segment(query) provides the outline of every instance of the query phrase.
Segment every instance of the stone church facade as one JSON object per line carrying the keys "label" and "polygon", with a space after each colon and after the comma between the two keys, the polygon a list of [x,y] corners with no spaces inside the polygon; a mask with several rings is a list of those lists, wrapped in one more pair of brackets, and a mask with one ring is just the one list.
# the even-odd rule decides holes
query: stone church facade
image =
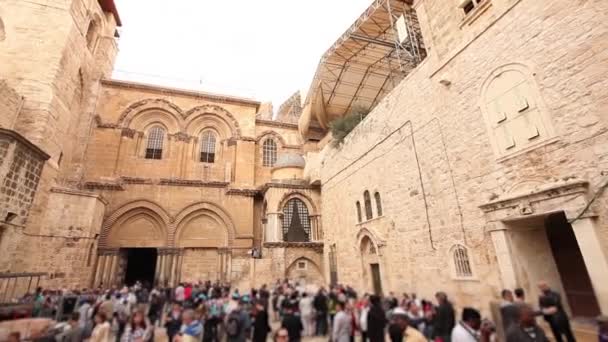
{"label": "stone church facade", "polygon": [[[150,282],[165,284],[206,279],[226,281],[245,288],[287,277],[306,283],[349,283],[362,292],[413,292],[430,299],[437,290],[446,290],[458,305],[474,305],[488,312],[488,301],[496,299],[502,288],[523,287],[532,301],[538,294],[535,283],[544,280],[562,293],[569,311],[577,317],[608,313],[608,198],[604,192],[608,182],[608,125],[607,12],[606,1],[459,0],[375,1],[365,15],[394,5],[410,17],[420,50],[405,47],[404,56],[420,57],[412,63],[397,66],[405,75],[376,80],[384,69],[353,79],[338,77],[330,84],[316,78],[305,98],[297,93],[281,106],[274,121],[269,106],[249,99],[110,80],[116,51],[115,28],[121,21],[111,0],[55,0],[52,11],[45,7],[49,1],[7,2],[0,7],[0,61],[0,105],[0,175],[4,178],[0,192],[0,272],[42,272],[44,286],[105,286],[135,279],[143,268]],[[338,110],[369,99],[371,112],[337,147],[330,143],[329,122],[342,114]],[[342,37],[334,46],[363,44]],[[380,65],[363,60],[363,70],[372,70]],[[392,46],[373,37],[364,43]],[[56,22],[58,30],[44,30],[48,22]],[[336,57],[327,52],[322,64]],[[365,25],[364,17],[353,25]],[[370,96],[365,92],[380,87]]]}

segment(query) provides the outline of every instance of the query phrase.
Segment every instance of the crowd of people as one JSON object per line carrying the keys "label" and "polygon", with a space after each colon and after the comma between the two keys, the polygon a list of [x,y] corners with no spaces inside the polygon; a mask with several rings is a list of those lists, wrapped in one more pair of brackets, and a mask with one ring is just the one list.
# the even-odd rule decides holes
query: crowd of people
{"label": "crowd of people", "polygon": [[[307,336],[327,337],[332,342],[377,341],[421,342],[425,341],[446,342],[496,341],[498,332],[494,323],[483,318],[477,309],[465,306],[458,315],[446,293],[437,292],[433,301],[418,298],[415,294],[405,293],[398,297],[393,292],[383,297],[367,294],[360,295],[350,286],[333,286],[327,289],[322,287],[313,291],[290,281],[278,281],[271,289],[266,286],[244,292],[219,283],[180,284],[174,288],[149,288],[139,283],[128,287],[92,291],[50,292],[39,289],[28,298],[34,301],[34,315],[40,317],[66,317],[67,321],[58,325],[49,340],[71,342],[81,341],[102,342],[143,342],[152,341],[157,328],[163,327],[170,342],[265,341],[270,337],[276,341],[298,341]],[[545,332],[537,323],[537,316],[543,316],[557,341],[575,341],[559,294],[542,282],[539,286],[541,293],[536,310],[527,303],[523,289],[501,291],[503,300],[500,306],[500,323],[503,337],[507,342],[548,341]],[[608,342],[608,320],[600,321],[599,342]],[[273,320],[278,327],[273,333],[271,326]]]}

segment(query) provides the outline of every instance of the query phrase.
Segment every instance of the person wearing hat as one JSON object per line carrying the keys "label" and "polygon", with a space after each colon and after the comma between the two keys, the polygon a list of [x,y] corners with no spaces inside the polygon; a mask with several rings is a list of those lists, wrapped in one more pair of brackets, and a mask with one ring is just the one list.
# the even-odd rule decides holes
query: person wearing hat
{"label": "person wearing hat", "polygon": [[389,327],[389,334],[392,341],[397,342],[425,342],[427,341],[424,335],[410,325],[409,319],[408,315],[406,311],[400,307],[396,307],[392,312],[391,319],[391,323]]}
{"label": "person wearing hat", "polygon": [[598,338],[599,342],[608,342],[608,316],[602,315],[597,318],[598,326]]}

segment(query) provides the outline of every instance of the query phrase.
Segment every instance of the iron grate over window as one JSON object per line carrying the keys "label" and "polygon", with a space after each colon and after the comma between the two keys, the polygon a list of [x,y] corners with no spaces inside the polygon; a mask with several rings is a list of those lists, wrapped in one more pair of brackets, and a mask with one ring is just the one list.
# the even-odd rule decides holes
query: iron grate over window
{"label": "iron grate over window", "polygon": [[204,163],[214,163],[215,161],[216,141],[216,137],[214,133],[210,131],[206,131],[202,133],[201,142],[201,146],[200,161]]}
{"label": "iron grate over window", "polygon": [[456,276],[466,278],[472,277],[472,270],[469,258],[467,249],[461,245],[457,245],[453,250],[453,255],[455,267]]}
{"label": "iron grate over window", "polygon": [[163,145],[165,131],[162,127],[155,126],[149,130],[148,134],[148,138],[145,159],[162,159]]}
{"label": "iron grate over window", "polygon": [[263,166],[266,167],[271,167],[275,165],[277,158],[277,146],[274,140],[270,139],[268,139],[264,141],[263,146]]}
{"label": "iron grate over window", "polygon": [[299,242],[305,242],[310,241],[311,226],[308,208],[302,200],[294,198],[287,202],[283,209],[283,229],[284,241]]}

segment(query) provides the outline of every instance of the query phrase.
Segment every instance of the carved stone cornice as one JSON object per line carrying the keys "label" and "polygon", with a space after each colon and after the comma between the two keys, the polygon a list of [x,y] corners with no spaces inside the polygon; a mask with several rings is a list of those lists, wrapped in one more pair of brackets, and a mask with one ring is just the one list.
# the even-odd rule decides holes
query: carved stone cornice
{"label": "carved stone cornice", "polygon": [[305,183],[305,182],[300,184],[294,183],[286,183],[270,182],[263,185],[258,189],[260,193],[265,193],[268,189],[273,188],[291,189],[304,190],[320,190],[322,186],[318,185]]}
{"label": "carved stone cornice", "polygon": [[582,180],[567,180],[569,181],[558,182],[536,187],[528,191],[512,194],[507,194],[505,197],[496,199],[481,205],[479,207],[485,214],[489,221],[499,221],[512,220],[529,216],[541,215],[560,211],[564,211],[567,217],[571,217],[582,211],[588,205],[587,197],[589,182]]}
{"label": "carved stone cornice", "polygon": [[234,195],[239,196],[254,197],[261,192],[257,189],[244,189],[246,188],[240,189],[235,188],[231,188],[226,191],[227,196],[228,195]]}
{"label": "carved stone cornice", "polygon": [[160,179],[158,184],[161,185],[185,186],[192,187],[204,187],[223,188],[229,185],[229,182],[215,181],[190,180],[184,179]]}
{"label": "carved stone cornice", "polygon": [[154,184],[154,180],[149,178],[134,177],[122,176],[120,179],[126,184]]}
{"label": "carved stone cornice", "polygon": [[168,136],[171,138],[176,141],[184,142],[188,143],[197,138],[191,136],[186,133],[182,132],[179,132]]}
{"label": "carved stone cornice", "polygon": [[84,183],[84,187],[85,189],[96,190],[104,190],[123,191],[125,190],[122,184],[114,182],[103,182],[93,181],[89,181]]}
{"label": "carved stone cornice", "polygon": [[139,132],[133,129],[127,128],[123,128],[121,131],[121,135],[122,137],[135,138],[133,137]]}
{"label": "carved stone cornice", "polygon": [[323,242],[265,242],[263,245],[264,248],[304,248],[314,250],[315,252],[322,253],[324,245]]}

